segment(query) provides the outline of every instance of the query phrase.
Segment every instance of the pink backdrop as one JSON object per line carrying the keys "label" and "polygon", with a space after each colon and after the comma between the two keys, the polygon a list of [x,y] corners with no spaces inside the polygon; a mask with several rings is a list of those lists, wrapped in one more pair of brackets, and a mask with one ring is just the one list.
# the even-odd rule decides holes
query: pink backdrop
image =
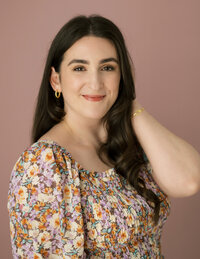
{"label": "pink backdrop", "polygon": [[[200,92],[199,84],[200,80],[200,32],[199,28],[200,22],[200,2],[196,0],[177,0],[169,1],[153,0],[149,1],[143,0],[126,0],[122,1],[110,0],[93,1],[95,0],[73,1],[62,0],[56,1],[50,0],[34,1],[16,0],[1,1],[0,16],[1,45],[0,49],[1,63],[1,128],[1,180],[0,184],[1,200],[1,227],[0,236],[1,258],[12,259],[10,242],[8,216],[6,207],[7,201],[8,184],[11,171],[20,154],[29,144],[34,107],[43,71],[46,55],[52,39],[63,24],[75,15],[82,14],[100,14],[114,21],[123,32],[136,69],[136,80],[137,98],[154,117],[169,129],[190,143],[200,152],[200,140],[199,136],[200,128],[200,104],[199,100]],[[164,229],[162,241],[163,251],[166,259],[187,259],[199,258],[200,208],[200,193],[188,198],[172,199],[172,210]]]}

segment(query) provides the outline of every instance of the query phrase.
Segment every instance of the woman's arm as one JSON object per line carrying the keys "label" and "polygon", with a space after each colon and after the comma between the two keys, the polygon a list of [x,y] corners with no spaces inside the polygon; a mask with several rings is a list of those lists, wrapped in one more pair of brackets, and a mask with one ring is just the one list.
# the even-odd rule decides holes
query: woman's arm
{"label": "woman's arm", "polygon": [[[132,124],[136,135],[144,151],[145,152],[152,167],[152,173],[154,178],[163,191],[169,196],[178,197],[190,196],[196,193],[200,188],[200,154],[188,143],[168,130],[168,129],[163,126],[152,116],[145,110],[143,112],[132,118]],[[133,100],[133,112],[142,107],[137,100]]]}

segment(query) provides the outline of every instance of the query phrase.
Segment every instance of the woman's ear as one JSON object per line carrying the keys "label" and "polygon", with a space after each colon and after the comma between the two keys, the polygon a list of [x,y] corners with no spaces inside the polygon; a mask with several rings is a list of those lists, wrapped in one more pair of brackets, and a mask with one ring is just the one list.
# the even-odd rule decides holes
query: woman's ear
{"label": "woman's ear", "polygon": [[51,71],[50,80],[49,80],[52,87],[54,91],[62,92],[60,91],[62,91],[60,83],[59,73],[55,71],[55,68],[53,67],[51,67]]}

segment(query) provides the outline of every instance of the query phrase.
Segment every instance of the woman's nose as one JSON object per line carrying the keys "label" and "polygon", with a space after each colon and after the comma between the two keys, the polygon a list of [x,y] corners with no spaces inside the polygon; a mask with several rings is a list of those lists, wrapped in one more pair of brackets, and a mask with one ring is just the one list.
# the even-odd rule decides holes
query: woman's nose
{"label": "woman's nose", "polygon": [[102,78],[99,72],[92,72],[90,75],[90,88],[95,89],[100,89],[102,86],[103,85]]}

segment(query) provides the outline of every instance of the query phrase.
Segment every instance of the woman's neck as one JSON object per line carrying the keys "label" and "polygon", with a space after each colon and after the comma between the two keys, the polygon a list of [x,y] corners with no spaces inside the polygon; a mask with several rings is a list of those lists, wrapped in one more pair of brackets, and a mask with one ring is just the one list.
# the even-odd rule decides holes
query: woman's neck
{"label": "woman's neck", "polygon": [[99,120],[86,119],[82,118],[73,117],[73,119],[68,117],[69,116],[65,116],[64,120],[61,122],[62,126],[66,133],[70,138],[70,140],[77,144],[88,147],[98,147],[100,143],[106,141],[106,136],[107,136],[105,128],[104,128],[102,122],[101,124]]}

